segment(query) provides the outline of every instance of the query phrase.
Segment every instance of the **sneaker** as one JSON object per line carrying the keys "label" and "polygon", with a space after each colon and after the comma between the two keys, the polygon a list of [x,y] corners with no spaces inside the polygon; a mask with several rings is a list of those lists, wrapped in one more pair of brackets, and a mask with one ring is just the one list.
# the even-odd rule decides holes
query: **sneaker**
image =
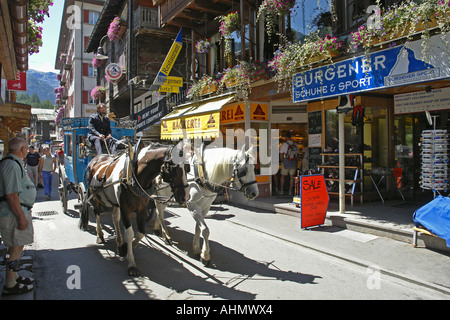
{"label": "sneaker", "polygon": [[278,190],[277,193],[279,195],[283,195],[283,191],[282,190]]}
{"label": "sneaker", "polygon": [[289,191],[289,195],[292,196],[293,195],[293,191],[291,188]]}

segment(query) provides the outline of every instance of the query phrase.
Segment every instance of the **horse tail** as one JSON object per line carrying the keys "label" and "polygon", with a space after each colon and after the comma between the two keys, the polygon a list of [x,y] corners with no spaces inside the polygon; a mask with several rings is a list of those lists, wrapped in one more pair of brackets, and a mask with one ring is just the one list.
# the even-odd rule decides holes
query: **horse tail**
{"label": "horse tail", "polygon": [[83,205],[82,209],[81,210],[79,224],[78,226],[80,230],[86,231],[87,229],[88,224],[89,220],[89,210],[87,205]]}

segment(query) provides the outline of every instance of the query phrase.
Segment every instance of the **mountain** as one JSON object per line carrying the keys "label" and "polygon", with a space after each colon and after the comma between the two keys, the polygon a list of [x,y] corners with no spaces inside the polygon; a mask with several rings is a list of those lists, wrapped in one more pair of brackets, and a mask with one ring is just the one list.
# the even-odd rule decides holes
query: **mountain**
{"label": "mountain", "polygon": [[30,69],[27,72],[27,92],[19,92],[22,93],[27,93],[31,97],[35,93],[37,94],[41,102],[48,99],[54,104],[56,96],[53,89],[59,86],[59,82],[57,79],[57,74],[52,72],[43,72]]}

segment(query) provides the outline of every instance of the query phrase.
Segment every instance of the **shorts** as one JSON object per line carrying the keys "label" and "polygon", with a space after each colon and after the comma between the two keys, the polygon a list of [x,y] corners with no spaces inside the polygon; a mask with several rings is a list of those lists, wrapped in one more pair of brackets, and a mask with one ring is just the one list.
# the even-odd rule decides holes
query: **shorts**
{"label": "shorts", "polygon": [[283,163],[281,166],[281,175],[287,176],[288,175],[294,176],[296,173],[296,168],[285,168]]}
{"label": "shorts", "polygon": [[33,227],[32,222],[31,210],[21,206],[28,221],[28,225],[27,229],[23,230],[18,230],[18,221],[15,215],[14,216],[2,217],[0,219],[0,233],[3,241],[6,247],[15,247],[27,245],[33,243],[34,235],[34,231]]}
{"label": "shorts", "polygon": [[34,166],[29,166],[28,164],[27,169],[27,171],[31,178],[31,175],[33,175],[33,177],[38,177],[39,167],[38,165]]}

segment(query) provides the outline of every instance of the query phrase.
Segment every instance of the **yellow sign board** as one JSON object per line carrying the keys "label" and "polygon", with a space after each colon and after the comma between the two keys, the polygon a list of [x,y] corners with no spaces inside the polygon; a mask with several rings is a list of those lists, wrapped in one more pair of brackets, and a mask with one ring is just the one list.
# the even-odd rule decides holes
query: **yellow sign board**
{"label": "yellow sign board", "polygon": [[158,75],[168,76],[180,52],[182,48],[182,30],[181,28],[167,55],[160,70]]}
{"label": "yellow sign board", "polygon": [[158,90],[159,92],[174,93],[179,93],[180,91],[180,87],[175,86],[171,86],[163,85],[164,86],[160,86]]}
{"label": "yellow sign board", "polygon": [[204,137],[215,137],[219,134],[220,120],[220,116],[219,112],[214,112],[205,114],[195,115],[173,119],[165,120],[161,121],[161,138],[164,139],[197,138]]}

